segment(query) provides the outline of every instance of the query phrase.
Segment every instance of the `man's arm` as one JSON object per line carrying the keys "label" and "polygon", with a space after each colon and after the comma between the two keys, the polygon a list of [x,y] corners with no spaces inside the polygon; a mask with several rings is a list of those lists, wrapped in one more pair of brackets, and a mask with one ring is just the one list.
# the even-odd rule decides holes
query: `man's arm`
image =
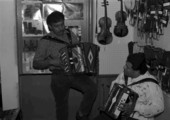
{"label": "man's arm", "polygon": [[155,84],[156,83],[147,82],[144,89],[143,88],[143,92],[146,92],[142,95],[144,95],[142,98],[146,99],[144,100],[138,101],[135,107],[135,111],[136,111],[141,115],[145,117],[152,117],[164,111],[164,100],[162,91],[159,85]]}
{"label": "man's arm", "polygon": [[48,43],[46,40],[40,40],[38,45],[37,52],[36,50],[35,55],[33,61],[33,68],[36,69],[47,69],[49,66],[50,65],[49,60],[47,55],[47,51]]}

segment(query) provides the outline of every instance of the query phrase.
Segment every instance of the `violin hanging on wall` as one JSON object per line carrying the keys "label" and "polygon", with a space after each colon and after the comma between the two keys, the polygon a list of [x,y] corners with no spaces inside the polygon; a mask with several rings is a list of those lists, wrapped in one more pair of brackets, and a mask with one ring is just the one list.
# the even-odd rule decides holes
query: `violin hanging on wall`
{"label": "violin hanging on wall", "polygon": [[97,38],[98,42],[103,45],[106,45],[111,43],[113,39],[112,33],[108,30],[110,29],[112,23],[111,19],[108,17],[107,16],[107,9],[108,1],[104,0],[103,3],[103,5],[105,9],[105,16],[99,19],[99,26],[101,29],[100,33],[98,33]]}
{"label": "violin hanging on wall", "polygon": [[120,37],[125,37],[128,33],[128,28],[125,23],[126,19],[127,21],[127,16],[126,12],[123,11],[123,0],[117,0],[121,2],[121,10],[116,12],[115,16],[117,23],[115,27],[114,26],[114,31],[113,31],[115,35],[115,36]]}

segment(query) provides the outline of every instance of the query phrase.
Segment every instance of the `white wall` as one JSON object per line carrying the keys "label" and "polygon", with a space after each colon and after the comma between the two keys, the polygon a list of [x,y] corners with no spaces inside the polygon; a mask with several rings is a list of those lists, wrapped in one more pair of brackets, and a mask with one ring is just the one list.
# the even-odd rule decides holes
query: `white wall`
{"label": "white wall", "polygon": [[2,92],[3,104],[3,109],[6,110],[16,108],[20,105],[19,104],[18,99],[19,99],[18,92],[18,77],[17,58],[17,51],[16,30],[16,26],[15,7],[15,0],[0,0],[0,57],[1,75]]}
{"label": "white wall", "polygon": [[[99,44],[95,35],[95,33],[93,37],[94,37],[94,43],[95,43],[100,46],[100,54],[99,52],[100,58],[100,68],[99,70],[100,74],[118,74],[121,72],[122,72],[124,64],[125,64],[126,58],[128,54],[128,45],[127,47],[128,42],[133,41],[134,37],[134,29],[129,24],[127,19],[126,24],[128,26],[129,34],[125,37],[120,38],[115,36],[113,32],[114,28],[114,27],[117,23],[117,21],[115,19],[115,13],[120,10],[120,2],[117,0],[106,0],[110,3],[109,4],[107,7],[107,13],[108,17],[112,20],[112,25],[110,29],[111,34],[112,32],[113,37],[113,41],[111,44],[107,45],[103,45]],[[97,0],[98,2],[97,6],[98,6],[97,10],[97,14],[96,11],[96,0],[94,0],[94,8],[93,6],[94,12],[94,30],[95,32],[96,25],[96,13],[98,16],[97,17],[98,33],[100,32],[100,28],[98,22],[101,17],[104,17],[104,7],[101,6],[103,1],[104,0]]]}

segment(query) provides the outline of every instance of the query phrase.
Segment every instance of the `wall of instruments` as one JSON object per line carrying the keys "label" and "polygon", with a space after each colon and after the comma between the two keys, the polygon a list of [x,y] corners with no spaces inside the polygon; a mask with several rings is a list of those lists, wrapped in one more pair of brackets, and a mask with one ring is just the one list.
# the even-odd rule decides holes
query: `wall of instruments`
{"label": "wall of instruments", "polygon": [[[136,43],[138,48],[145,53],[147,60],[148,65],[150,69],[150,72],[158,78],[161,86],[165,94],[166,93],[169,97],[170,93],[170,63],[170,54],[169,35],[169,31],[170,27],[169,23],[170,11],[170,2],[167,0],[162,1],[158,0],[154,1],[153,0],[149,0],[147,1],[143,1],[135,3],[139,6],[138,7],[139,11],[136,17],[137,17],[136,21],[135,34],[134,33],[135,40],[134,42]],[[131,16],[132,20],[133,19],[135,18]],[[145,8],[142,11],[141,8]],[[150,26],[151,27],[146,27],[146,26]]]}
{"label": "wall of instruments", "polygon": [[94,10],[96,15],[96,19],[94,19],[95,26],[93,31],[96,31],[96,35],[94,36],[95,42],[101,46],[100,57],[100,74],[110,74],[117,73],[121,72],[128,53],[128,44],[130,41],[134,41],[138,43],[136,52],[141,52],[144,46],[149,45],[162,48],[167,50],[170,49],[166,41],[169,36],[167,36],[168,32],[169,16],[170,10],[169,1],[167,0],[126,0],[118,0],[114,1],[108,0],[96,0],[94,6]]}
{"label": "wall of instruments", "polygon": [[[133,41],[134,39],[134,28],[130,25],[129,24],[129,17],[126,17],[126,15],[123,0],[94,0],[93,12],[94,16],[93,22],[94,28],[95,33],[93,37],[95,43],[100,46],[100,51],[99,55],[100,59],[99,63],[99,73],[104,75],[115,74],[122,72],[125,61],[128,54],[128,45],[127,47],[128,42]],[[107,20],[105,19],[108,18]]]}
{"label": "wall of instruments", "polygon": [[49,32],[46,22],[47,17],[51,12],[56,10],[62,12],[65,16],[65,25],[76,34],[79,40],[80,41],[87,42],[91,42],[92,40],[91,38],[92,30],[90,26],[91,22],[90,18],[91,16],[91,1],[89,0],[17,0],[16,4],[17,12],[17,30],[19,58],[19,70],[20,74],[48,74],[51,72],[47,69],[48,70],[37,70],[33,69],[32,64],[33,59],[36,48],[37,48],[38,42],[42,36]]}
{"label": "wall of instruments", "polygon": [[[141,50],[145,53],[147,53],[147,60],[149,61],[151,73],[158,77],[159,79],[160,84],[162,88],[164,95],[165,110],[164,110],[163,114],[162,114],[155,119],[157,120],[161,120],[163,119],[168,120],[169,113],[170,107],[170,63],[170,45],[169,41],[170,35],[169,33],[170,29],[169,19],[170,15],[170,1],[168,0],[143,0],[143,2],[138,3],[140,10],[140,16],[136,16],[139,18],[135,28],[134,35],[135,41],[138,47]],[[145,9],[143,12],[141,8],[144,8],[147,6],[146,5],[151,7],[147,7],[149,9]],[[146,27],[146,26],[150,26],[151,27]],[[147,22],[144,21],[148,20],[147,21]]]}

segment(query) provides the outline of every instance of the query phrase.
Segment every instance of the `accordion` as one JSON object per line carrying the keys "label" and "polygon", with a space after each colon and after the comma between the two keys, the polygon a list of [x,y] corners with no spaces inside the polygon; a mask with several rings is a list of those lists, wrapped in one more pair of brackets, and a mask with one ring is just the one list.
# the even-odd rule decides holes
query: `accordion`
{"label": "accordion", "polygon": [[59,51],[60,55],[60,59],[62,62],[64,66],[64,71],[68,73],[75,74],[83,74],[94,75],[98,74],[99,68],[99,46],[96,45],[92,43],[85,42],[83,43],[67,45],[66,47],[60,49]]}
{"label": "accordion", "polygon": [[112,89],[109,94],[108,98],[104,106],[103,112],[105,113],[114,119],[117,119],[121,113],[121,112],[118,108],[121,103],[128,103],[129,101],[129,97],[131,97],[134,106],[134,103],[135,105],[138,97],[138,94],[129,88],[127,86],[115,83]]}

